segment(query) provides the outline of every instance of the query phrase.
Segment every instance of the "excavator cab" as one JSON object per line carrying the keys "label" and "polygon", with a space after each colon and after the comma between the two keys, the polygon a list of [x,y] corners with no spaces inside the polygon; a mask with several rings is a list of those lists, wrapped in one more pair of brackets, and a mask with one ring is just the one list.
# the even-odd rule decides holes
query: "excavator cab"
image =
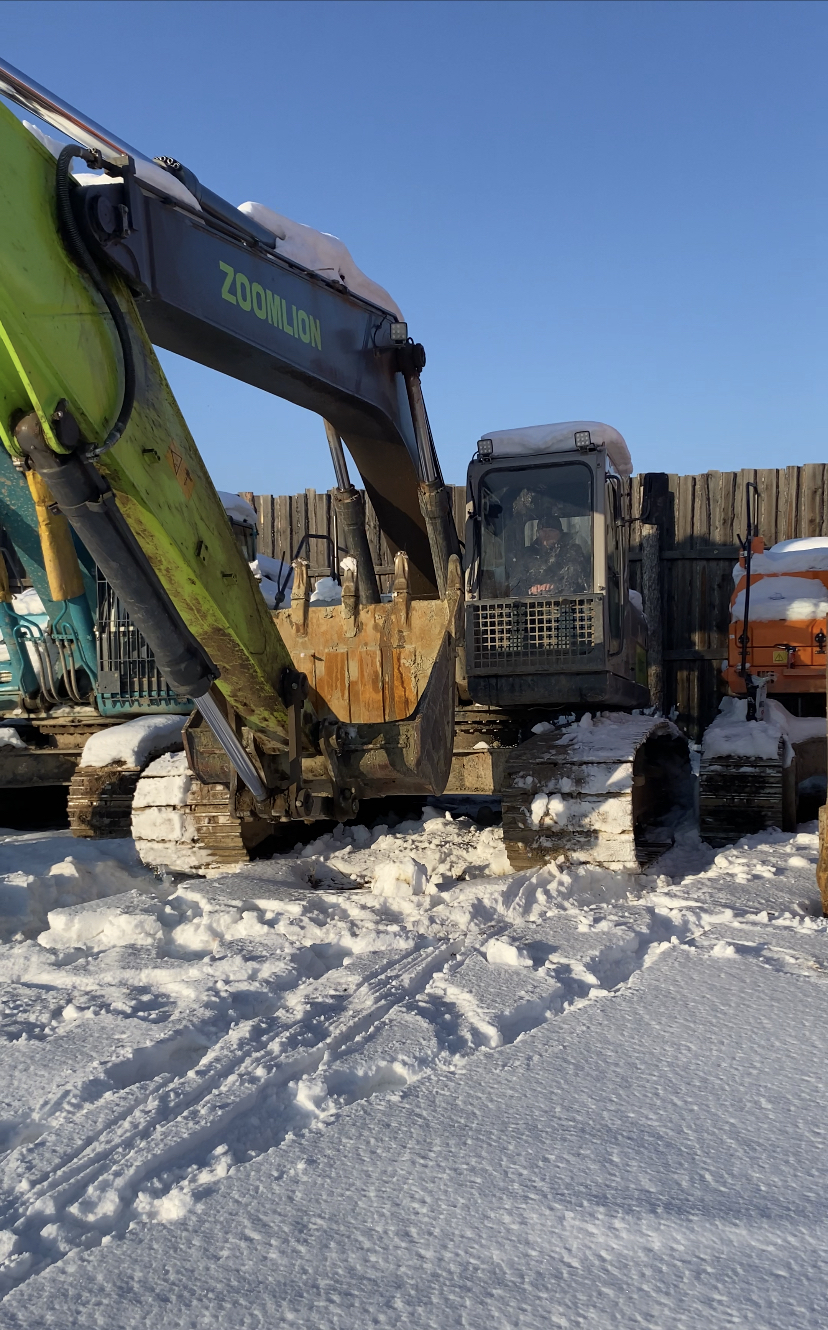
{"label": "excavator cab", "polygon": [[469,696],[474,703],[497,708],[594,706],[639,707],[649,704],[646,682],[646,629],[641,611],[629,596],[628,573],[630,457],[621,435],[610,427],[592,422],[569,423],[498,432],[482,438],[469,469],[467,486],[466,659]]}
{"label": "excavator cab", "polygon": [[610,427],[590,420],[491,433],[481,439],[468,472],[466,546],[465,705],[458,709],[456,744],[449,792],[500,794],[505,845],[513,867],[520,870],[550,861],[590,862],[635,873],[672,845],[677,821],[692,807],[692,786],[686,739],[669,719],[640,712],[648,707],[646,623],[628,578],[631,458],[621,434]]}

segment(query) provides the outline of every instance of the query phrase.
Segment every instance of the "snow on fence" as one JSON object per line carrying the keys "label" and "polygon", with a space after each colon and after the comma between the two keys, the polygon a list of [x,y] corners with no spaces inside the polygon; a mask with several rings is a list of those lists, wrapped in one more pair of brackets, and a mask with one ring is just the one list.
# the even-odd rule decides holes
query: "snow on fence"
{"label": "snow on fence", "polygon": [[[745,483],[750,480],[759,487],[758,524],[767,546],[787,539],[828,534],[828,466],[814,463],[806,466],[686,475],[647,472],[631,478],[631,512],[659,528],[663,636],[664,710],[676,707],[678,723],[695,739],[716,714],[721,693],[720,662],[726,658],[733,566],[738,556],[737,534],[746,530]],[[333,543],[338,539],[330,494],[310,490],[291,496],[242,494],[258,512],[260,552],[275,558],[293,558],[303,537],[311,534],[309,558],[312,578],[331,575]],[[365,501],[369,540],[383,591],[389,589],[394,557],[381,535],[371,503]],[[630,585],[641,590],[640,524],[633,522],[630,535]],[[452,486],[456,527],[464,539],[465,486]]]}

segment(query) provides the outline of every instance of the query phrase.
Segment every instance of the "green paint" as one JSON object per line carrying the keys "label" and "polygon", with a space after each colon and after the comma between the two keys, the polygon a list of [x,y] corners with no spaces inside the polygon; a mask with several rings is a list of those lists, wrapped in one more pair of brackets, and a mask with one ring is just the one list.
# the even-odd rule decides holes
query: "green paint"
{"label": "green paint", "polygon": [[236,304],[236,297],[231,293],[230,288],[235,272],[233,267],[221,261],[219,263],[220,268],[225,274],[225,278],[222,288],[222,298],[233,304]]}
{"label": "green paint", "polygon": [[[99,462],[134,533],[186,623],[223,672],[219,686],[250,727],[283,736],[285,712],[275,687],[281,668],[291,662],[254,579],[238,549],[224,510],[163,374],[128,291],[121,283],[112,285],[131,325],[136,362],[137,392],[134,414],[119,444]],[[96,292],[65,254],[57,232],[54,199],[55,162],[45,148],[4,107],[0,106],[0,409],[3,440],[11,451],[10,416],[14,411],[36,409],[49,436],[48,420],[60,399],[66,397],[88,440],[103,440],[120,404],[120,353],[111,322]],[[168,459],[171,449],[184,460],[178,475],[189,473],[192,481],[183,486]],[[210,549],[206,564],[196,554],[199,541]]]}

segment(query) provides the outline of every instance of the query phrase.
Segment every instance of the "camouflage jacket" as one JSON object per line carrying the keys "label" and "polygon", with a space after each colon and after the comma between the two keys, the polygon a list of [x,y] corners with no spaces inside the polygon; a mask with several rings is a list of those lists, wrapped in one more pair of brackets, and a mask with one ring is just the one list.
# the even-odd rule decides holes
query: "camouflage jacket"
{"label": "camouflage jacket", "polygon": [[[565,534],[557,544],[547,548],[536,542],[527,550],[523,558],[515,561],[515,566],[510,580],[511,594],[515,596],[544,595],[548,596],[581,594],[591,588],[592,570],[588,556],[574,538]],[[549,586],[552,590],[532,591],[535,586]]]}

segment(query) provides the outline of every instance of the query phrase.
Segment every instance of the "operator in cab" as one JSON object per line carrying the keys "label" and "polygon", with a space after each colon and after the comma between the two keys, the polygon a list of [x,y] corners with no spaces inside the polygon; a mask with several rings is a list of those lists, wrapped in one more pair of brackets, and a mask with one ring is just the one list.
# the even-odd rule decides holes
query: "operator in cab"
{"label": "operator in cab", "polygon": [[585,593],[591,585],[591,569],[588,556],[574,536],[564,531],[560,518],[553,516],[541,516],[538,521],[535,539],[527,549],[511,579],[511,594],[518,596],[553,595],[571,595]]}

